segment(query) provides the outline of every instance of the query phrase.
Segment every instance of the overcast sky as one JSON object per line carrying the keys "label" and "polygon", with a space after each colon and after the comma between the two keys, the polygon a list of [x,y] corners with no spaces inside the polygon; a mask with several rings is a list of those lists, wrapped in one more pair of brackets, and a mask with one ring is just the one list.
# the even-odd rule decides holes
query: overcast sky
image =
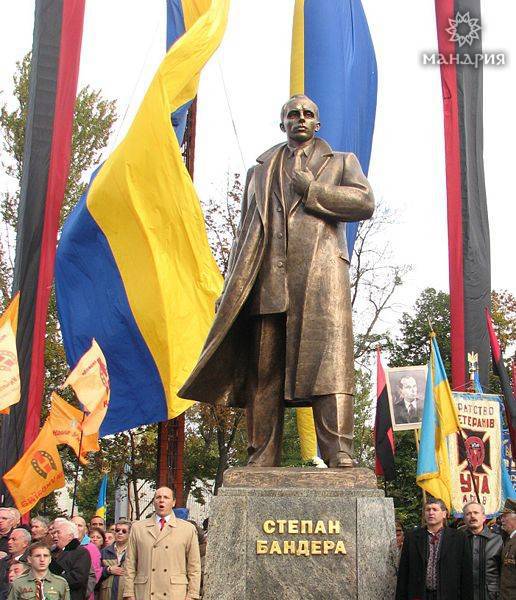
{"label": "overcast sky", "polygon": [[[369,177],[376,195],[398,213],[398,224],[386,230],[385,238],[392,243],[396,262],[413,264],[413,269],[397,299],[400,309],[408,309],[424,287],[448,288],[448,276],[443,122],[439,67],[421,65],[421,52],[436,50],[434,0],[362,0],[369,22],[378,63],[379,81],[378,107]],[[204,71],[200,87],[195,182],[201,198],[215,197],[225,190],[226,172],[244,172],[261,152],[282,139],[278,126],[278,111],[288,95],[291,27],[294,0],[232,0],[229,25],[221,48]],[[516,294],[516,278],[514,273],[515,195],[512,179],[516,133],[516,80],[513,62],[516,57],[516,3],[508,0],[487,0],[482,2],[484,51],[505,51],[508,66],[484,68],[485,167],[491,234],[493,289],[505,288]],[[80,84],[102,89],[105,97],[118,99],[120,118],[110,148],[120,141],[165,50],[165,0],[88,0],[81,61]],[[23,0],[4,6],[0,29],[0,98],[8,101],[14,64],[32,47],[34,1]]]}

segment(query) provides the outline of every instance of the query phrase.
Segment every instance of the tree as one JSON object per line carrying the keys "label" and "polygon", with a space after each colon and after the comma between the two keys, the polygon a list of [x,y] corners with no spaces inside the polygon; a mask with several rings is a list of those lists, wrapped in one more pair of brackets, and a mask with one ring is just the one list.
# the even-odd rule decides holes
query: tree
{"label": "tree", "polygon": [[[148,485],[155,486],[156,462],[157,425],[136,428],[100,439],[101,451],[91,456],[90,464],[83,468],[77,489],[77,512],[89,518],[94,512],[96,507],[100,482],[104,473],[108,473],[109,477],[108,486],[108,517],[114,519],[115,489],[127,488],[131,502],[132,515],[134,519],[139,519],[148,508],[148,503],[144,501],[142,492]],[[72,481],[69,486],[70,493],[73,489]],[[72,464],[77,465],[75,459]]]}
{"label": "tree", "polygon": [[369,360],[379,343],[385,343],[390,337],[389,331],[382,331],[383,320],[386,314],[395,310],[394,298],[397,290],[403,283],[403,279],[410,269],[409,265],[394,265],[390,242],[382,241],[396,216],[383,202],[379,202],[371,219],[359,223],[350,268],[351,299],[353,311],[354,345],[354,356],[357,364],[369,370]]}
{"label": "tree", "polygon": [[400,337],[396,340],[392,340],[390,346],[390,366],[394,367],[424,364],[428,361],[430,322],[437,337],[442,358],[447,372],[451,369],[450,315],[449,302],[449,294],[432,288],[426,288],[420,295],[416,302],[412,313],[404,312],[400,320]]}

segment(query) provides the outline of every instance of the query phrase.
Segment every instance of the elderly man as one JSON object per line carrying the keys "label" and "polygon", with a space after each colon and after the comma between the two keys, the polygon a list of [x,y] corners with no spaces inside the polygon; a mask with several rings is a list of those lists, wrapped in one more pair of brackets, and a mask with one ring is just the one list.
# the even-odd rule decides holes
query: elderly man
{"label": "elderly man", "polygon": [[10,535],[16,524],[17,516],[14,509],[9,507],[0,507],[0,552],[8,553],[7,544]]}
{"label": "elderly man", "polygon": [[91,565],[91,560],[88,551],[80,545],[78,528],[75,523],[61,519],[55,519],[52,529],[52,535],[55,546],[52,552],[52,559],[48,569],[54,574],[63,577],[68,583],[70,590],[71,600],[84,600],[86,597]]}
{"label": "elderly man", "polygon": [[198,363],[179,393],[181,397],[212,403],[245,407],[247,412],[249,466],[276,466],[280,464],[285,406],[312,406],[318,444],[323,460],[331,467],[352,467],[354,371],[349,268],[345,223],[369,219],[374,209],[373,193],[354,154],[334,152],[325,141],[314,136],[320,127],[318,106],[305,95],[291,97],[281,110],[281,128],[288,140],[268,150],[257,159],[258,164],[249,170],[242,202],[241,223],[231,251],[224,289],[213,325]]}
{"label": "elderly man", "polygon": [[163,487],[156,490],[154,498],[155,516],[132,524],[125,560],[125,580],[123,597],[133,600],[147,600],[152,597],[161,600],[191,600],[199,598],[201,578],[201,565],[197,533],[195,527],[187,522],[176,518],[173,512],[175,497],[173,490],[167,487]]}
{"label": "elderly man", "polygon": [[49,521],[44,517],[39,515],[34,517],[30,521],[30,531],[32,538],[32,542],[43,542],[50,547],[52,545],[52,541],[51,537],[49,533]]}
{"label": "elderly man", "polygon": [[446,527],[447,509],[442,500],[429,497],[424,507],[425,526],[406,533],[401,554],[396,591],[396,600],[472,600],[473,596],[471,557],[466,539],[463,533]]}
{"label": "elderly man", "polygon": [[516,597],[516,501],[507,498],[502,516],[502,527],[505,532],[509,536],[502,550],[502,562],[500,584],[500,600],[514,600]]}
{"label": "elderly man", "polygon": [[7,596],[8,586],[8,572],[10,564],[14,561],[19,562],[26,562],[26,556],[28,547],[31,541],[31,537],[28,531],[22,528],[16,528],[11,531],[7,545],[8,555],[0,560],[0,600],[1,600]]}
{"label": "elderly man", "polygon": [[485,524],[485,511],[482,505],[474,501],[466,504],[463,508],[463,516],[466,527],[465,534],[469,542],[472,559],[473,585],[473,600],[487,600],[498,597],[500,586],[501,553],[503,544],[501,536],[490,531]]}

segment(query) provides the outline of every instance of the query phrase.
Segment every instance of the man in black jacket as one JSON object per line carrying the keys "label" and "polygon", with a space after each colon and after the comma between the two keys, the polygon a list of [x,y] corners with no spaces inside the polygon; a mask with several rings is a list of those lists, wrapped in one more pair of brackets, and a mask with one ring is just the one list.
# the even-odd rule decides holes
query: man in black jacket
{"label": "man in black jacket", "polygon": [[62,577],[69,583],[71,600],[85,600],[91,564],[91,560],[90,555],[86,549],[80,545],[78,538],[78,530],[75,523],[68,521],[59,520],[54,525],[52,533],[52,537],[56,546],[52,553],[52,560],[48,569],[53,573]]}
{"label": "man in black jacket", "polygon": [[424,506],[425,526],[406,533],[400,560],[395,600],[473,600],[473,594],[471,564],[471,557],[465,534],[446,527],[447,508],[441,500],[429,498]]}
{"label": "man in black jacket", "polygon": [[485,516],[484,507],[476,502],[469,502],[463,508],[464,521],[466,526],[465,533],[469,544],[472,557],[473,585],[473,600],[495,600],[499,599],[501,556],[503,544],[501,536],[490,531],[485,524]]}

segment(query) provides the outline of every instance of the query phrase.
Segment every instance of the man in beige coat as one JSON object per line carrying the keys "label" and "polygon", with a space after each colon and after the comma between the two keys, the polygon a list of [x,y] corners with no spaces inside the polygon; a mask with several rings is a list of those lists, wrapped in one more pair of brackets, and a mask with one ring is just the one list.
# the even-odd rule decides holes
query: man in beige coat
{"label": "man in beige coat", "polygon": [[154,501],[155,515],[142,521],[135,522],[132,526],[127,549],[125,565],[126,573],[123,597],[132,600],[192,600],[200,598],[201,566],[197,533],[193,525],[175,517],[172,510],[175,504],[174,492],[166,486],[156,490]]}

